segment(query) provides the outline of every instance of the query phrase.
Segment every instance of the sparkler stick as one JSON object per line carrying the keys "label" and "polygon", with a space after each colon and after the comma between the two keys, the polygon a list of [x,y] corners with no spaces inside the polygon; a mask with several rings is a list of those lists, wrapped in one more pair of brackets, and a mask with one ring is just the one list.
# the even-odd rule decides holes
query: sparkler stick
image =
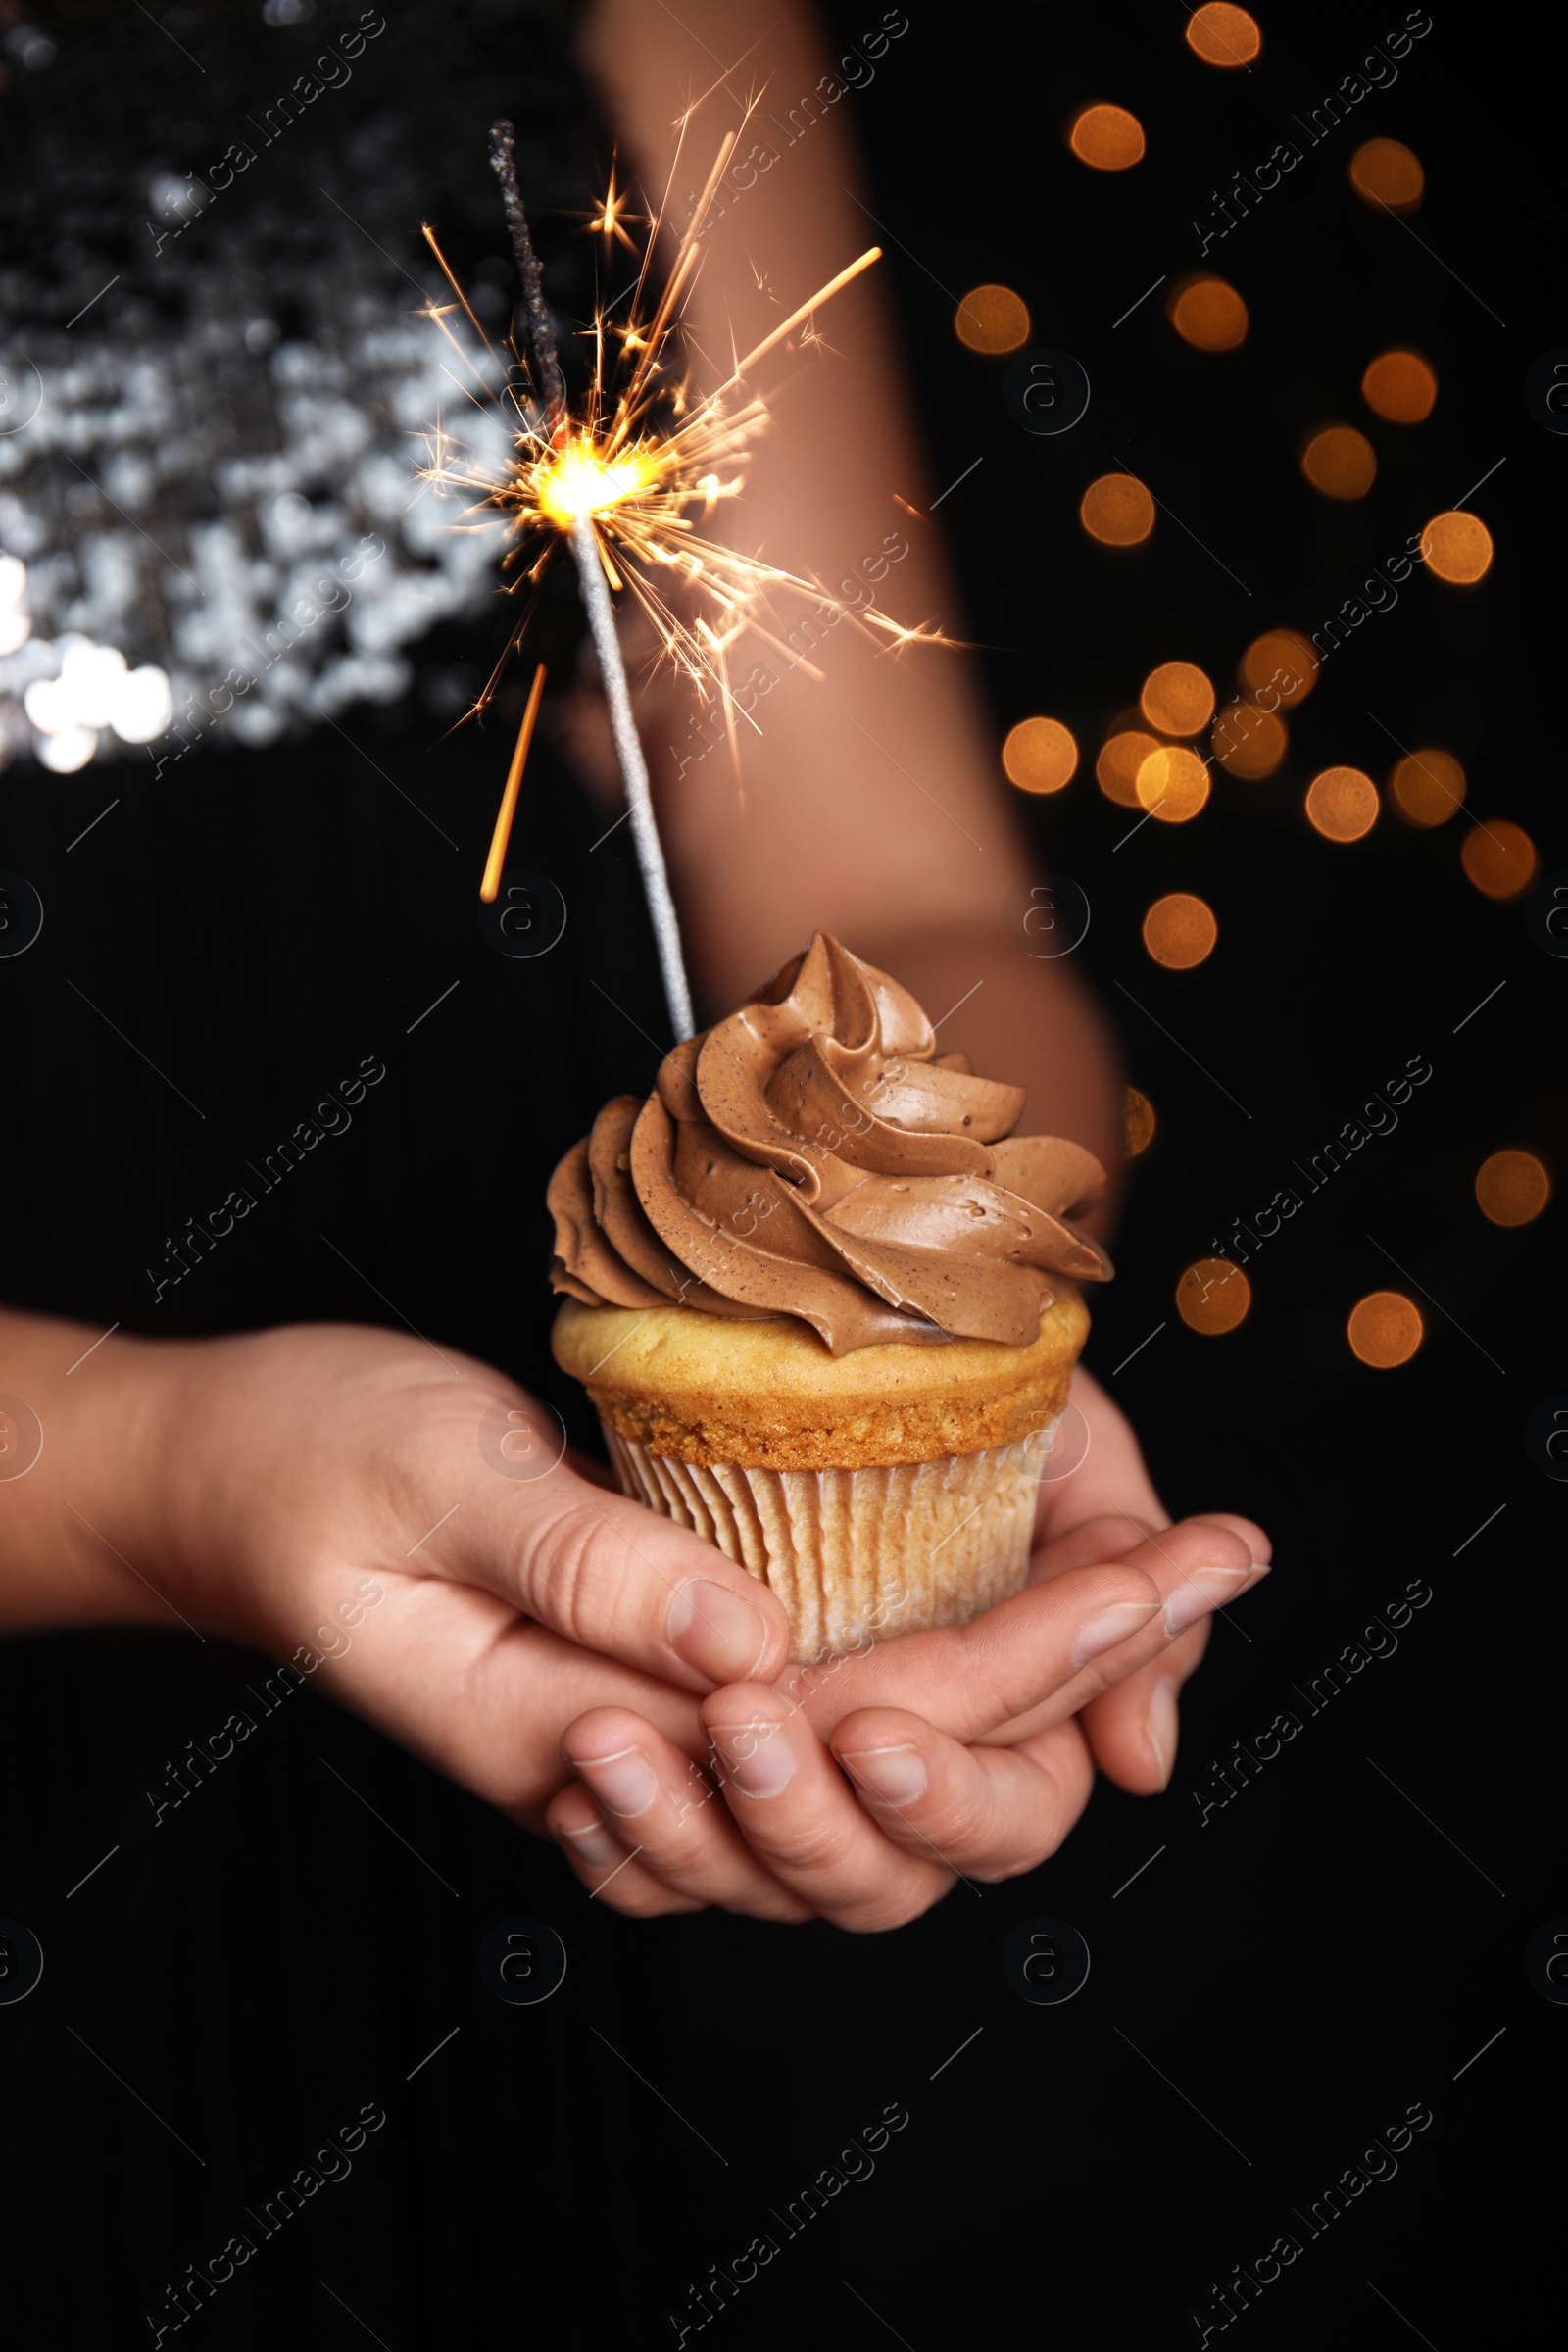
{"label": "sparkler stick", "polygon": [[502,118],[493,124],[490,135],[490,162],[500,183],[503,204],[523,288],[527,337],[539,378],[537,388],[544,401],[552,435],[564,417],[566,395],[552,326],[542,291],[542,270],[533,246],[515,170],[514,125]]}
{"label": "sparkler stick", "polygon": [[519,731],[497,818],[480,891],[481,903],[492,904],[497,896],[522,777],[542,697],[546,674],[545,664],[540,663],[537,668]]}
{"label": "sparkler stick", "polygon": [[[653,925],[668,1009],[677,1042],[692,1035],[696,1027],[682,953],[678,921],[658,830],[647,767],[634,718],[601,550],[591,514],[584,514],[570,526],[569,535],[605,686],[612,736],[626,793],[639,866]],[[565,389],[515,170],[514,126],[502,119],[491,129],[491,164],[497,175],[524,292],[527,337],[546,409],[552,442],[560,438],[565,423]],[[494,897],[542,677],[541,666],[507,788],[480,898]]]}
{"label": "sparkler stick", "polygon": [[696,1028],[684,965],[678,923],[654,812],[649,777],[631,707],[609,588],[600,559],[592,516],[584,514],[573,524],[570,534],[591,629],[604,679],[613,740],[626,791],[637,856],[656,939],[666,999],[677,1043],[692,1035]]}

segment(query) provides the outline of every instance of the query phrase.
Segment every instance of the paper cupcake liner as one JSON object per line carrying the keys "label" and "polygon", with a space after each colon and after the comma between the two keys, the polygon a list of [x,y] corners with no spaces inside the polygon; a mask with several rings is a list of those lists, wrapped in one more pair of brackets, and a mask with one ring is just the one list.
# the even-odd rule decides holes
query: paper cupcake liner
{"label": "paper cupcake liner", "polygon": [[792,1656],[803,1664],[867,1646],[870,1641],[906,1632],[964,1623],[1022,1589],[1027,1576],[1037,1486],[1056,1423],[1023,1440],[980,1452],[895,1466],[788,1471],[692,1463],[662,1455],[605,1426],[606,1440],[623,1492],[715,1544],[728,1558],[767,1584],[787,1608],[793,1630]]}

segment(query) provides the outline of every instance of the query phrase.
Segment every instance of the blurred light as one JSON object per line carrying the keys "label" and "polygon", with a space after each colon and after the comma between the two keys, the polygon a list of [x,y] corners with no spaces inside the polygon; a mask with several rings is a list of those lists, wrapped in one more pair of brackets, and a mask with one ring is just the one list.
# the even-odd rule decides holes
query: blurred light
{"label": "blurred light", "polygon": [[1438,386],[1434,370],[1416,354],[1406,350],[1390,350],[1372,361],[1363,375],[1360,391],[1369,408],[1388,421],[1403,424],[1423,422],[1435,404]]}
{"label": "blurred light", "polygon": [[980,354],[997,355],[1015,350],[1028,340],[1032,325],[1027,308],[1015,291],[999,284],[983,284],[972,289],[959,305],[954,324],[959,341]]}
{"label": "blurred light", "polygon": [[1484,1215],[1496,1226],[1517,1227],[1533,1221],[1544,1209],[1550,1195],[1550,1182],[1544,1164],[1534,1154],[1518,1150],[1502,1150],[1486,1158],[1475,1178],[1475,1196]]}
{"label": "blurred light", "polygon": [[1279,717],[1244,703],[1229,707],[1215,723],[1212,741],[1215,758],[1229,774],[1245,780],[1258,780],[1271,774],[1279,765],[1288,748],[1288,729]]}
{"label": "blurred light", "polygon": [[1313,780],[1306,795],[1305,814],[1316,831],[1329,840],[1346,843],[1360,839],[1372,828],[1379,812],[1379,798],[1375,784],[1364,772],[1348,766],[1335,766],[1321,772]]}
{"label": "blurred light", "polygon": [[1377,469],[1376,455],[1369,441],[1356,429],[1336,424],[1319,431],[1308,443],[1300,459],[1301,469],[1310,483],[1326,496],[1346,501],[1362,498],[1372,485]]}
{"label": "blurred light", "polygon": [[1080,504],[1080,520],[1091,537],[1108,546],[1130,546],[1147,539],[1153,526],[1155,512],[1152,498],[1143,483],[1126,472],[1102,475],[1089,485]]}
{"label": "blurred light", "polygon": [[1210,275],[1188,280],[1174,292],[1167,312],[1176,330],[1194,348],[1216,352],[1235,348],[1245,340],[1249,324],[1248,311],[1240,295],[1226,281]]}
{"label": "blurred light", "polygon": [[1348,1336],[1352,1352],[1364,1363],[1375,1368],[1394,1368],[1409,1360],[1420,1346],[1424,1333],[1422,1318],[1414,1303],[1400,1293],[1380,1290],[1358,1301],[1348,1321]]}
{"label": "blurred light", "polygon": [[63,732],[74,723],[60,693],[59,678],[35,678],[26,687],[23,698],[25,714],[36,730],[44,734]]}
{"label": "blurred light", "polygon": [[40,763],[53,772],[65,774],[75,772],[90,760],[97,747],[97,734],[88,727],[72,727],[58,732],[38,734],[34,739],[33,752]]}
{"label": "blurred light", "polygon": [[1156,1130],[1157,1122],[1153,1108],[1146,1095],[1136,1088],[1129,1086],[1124,1089],[1123,1109],[1124,1145],[1128,1158],[1138,1156],[1150,1147]]}
{"label": "blurred light", "polygon": [[1030,717],[1013,726],[1005,739],[1002,754],[1003,766],[1010,781],[1021,790],[1034,794],[1052,794],[1065,787],[1078,765],[1078,748],[1072,733],[1058,721],[1046,717]]}
{"label": "blurred light", "polygon": [[1379,137],[1366,142],[1354,153],[1348,169],[1352,183],[1364,198],[1396,211],[1417,206],[1424,189],[1424,174],[1420,162],[1411,149],[1395,140]]}
{"label": "blurred light", "polygon": [[28,71],[44,71],[53,63],[58,53],[57,45],[33,26],[24,24],[17,26],[6,35],[5,46],[8,53],[18,58]]}
{"label": "blurred light", "polygon": [[1160,747],[1156,738],[1136,728],[1125,728],[1109,736],[1099,755],[1096,771],[1100,787],[1108,799],[1120,806],[1134,808],[1141,806],[1137,789],[1137,776],[1145,760]]}
{"label": "blurred light", "polygon": [[1215,1337],[1235,1329],[1245,1318],[1251,1302],[1250,1286],[1245,1274],[1227,1259],[1214,1257],[1200,1259],[1186,1269],[1176,1286],[1175,1300],[1182,1319],[1193,1331]]}
{"label": "blurred light", "polygon": [[1409,753],[1396,764],[1389,783],[1397,810],[1408,822],[1430,828],[1453,816],[1464,801],[1466,786],[1465,772],[1457,760],[1445,751],[1428,748]]}
{"label": "blurred light", "polygon": [[1494,546],[1490,533],[1477,516],[1451,510],[1431,519],[1421,535],[1421,554],[1429,568],[1441,578],[1454,584],[1470,584],[1482,577],[1493,562]]}
{"label": "blurred light", "polygon": [[1207,768],[1196,753],[1184,747],[1159,746],[1146,758],[1137,772],[1136,788],[1139,804],[1153,816],[1165,822],[1185,822],[1198,814],[1209,798],[1210,786]]}
{"label": "blurred light", "polygon": [[1199,7],[1190,18],[1185,37],[1193,52],[1205,62],[1225,69],[1248,64],[1259,54],[1262,38],[1256,22],[1244,8],[1226,4],[1226,0],[1209,0],[1209,4]]}
{"label": "blurred light", "polygon": [[1141,931],[1145,945],[1152,959],[1166,968],[1188,969],[1203,961],[1211,954],[1217,939],[1217,922],[1206,902],[1191,894],[1172,893],[1156,901],[1147,911]]}
{"label": "blurred light", "polygon": [[1519,896],[1530,884],[1537,869],[1537,856],[1533,842],[1523,829],[1509,820],[1494,818],[1481,825],[1465,839],[1460,856],[1465,873],[1475,887],[1491,899],[1502,902]]}
{"label": "blurred light", "polygon": [[1178,736],[1196,736],[1212,716],[1215,706],[1214,688],[1204,672],[1194,664],[1173,661],[1154,669],[1145,681],[1140,700],[1143,711],[1152,726],[1163,733]]}
{"label": "blurred light", "polygon": [[1073,152],[1090,167],[1102,171],[1121,171],[1136,165],[1144,156],[1146,143],[1142,126],[1135,115],[1112,104],[1097,104],[1081,112],[1071,126],[1069,142]]}
{"label": "blurred light", "polygon": [[124,742],[138,745],[153,742],[167,730],[173,719],[173,703],[169,679],[161,667],[146,664],[126,673],[117,688],[111,713],[112,730]]}
{"label": "blurred light", "polygon": [[64,654],[58,686],[59,708],[67,711],[69,723],[98,729],[109,726],[117,696],[127,674],[124,655],[113,647],[83,643],[73,646]]}
{"label": "blurred light", "polygon": [[25,565],[16,556],[0,554],[0,609],[11,610],[20,606],[26,592],[27,578]]}
{"label": "blurred light", "polygon": [[30,636],[33,624],[29,615],[23,611],[0,609],[0,657],[17,651]]}
{"label": "blurred light", "polygon": [[1287,708],[1306,698],[1315,683],[1320,658],[1311,643],[1301,632],[1280,627],[1263,633],[1247,649],[1238,666],[1243,682],[1259,695],[1266,690],[1278,695],[1281,705]]}
{"label": "blurred light", "polygon": [[184,180],[169,170],[154,174],[148,186],[149,200],[165,218],[181,224],[194,219],[213,199],[213,192],[191,174]]}

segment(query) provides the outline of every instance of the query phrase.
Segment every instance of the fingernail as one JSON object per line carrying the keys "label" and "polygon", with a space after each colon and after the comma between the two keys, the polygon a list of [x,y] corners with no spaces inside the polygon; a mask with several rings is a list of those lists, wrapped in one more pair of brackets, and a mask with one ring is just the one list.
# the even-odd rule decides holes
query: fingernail
{"label": "fingernail", "polygon": [[679,1589],[671,1602],[668,1620],[668,1639],[677,1655],[717,1684],[745,1680],[752,1674],[762,1654],[768,1635],[761,1616],[743,1595],[727,1587],[696,1578]]}
{"label": "fingernail", "polygon": [[1079,1666],[1118,1644],[1146,1626],[1156,1613],[1160,1604],[1156,1601],[1114,1604],[1091,1619],[1080,1628],[1073,1646],[1073,1663]]}
{"label": "fingernail", "polygon": [[760,1798],[775,1796],[791,1782],[797,1769],[796,1758],[785,1727],[772,1721],[746,1725],[710,1727],[710,1735],[727,1773],[743,1793]]}
{"label": "fingernail", "polygon": [[913,1745],[906,1744],[841,1755],[841,1761],[875,1800],[893,1806],[904,1807],[915,1801],[927,1789],[928,1774],[924,1756]]}
{"label": "fingernail", "polygon": [[597,1822],[578,1829],[563,1831],[560,1835],[570,1841],[570,1850],[592,1868],[608,1868],[617,1860],[617,1842],[602,1822]]}
{"label": "fingernail", "polygon": [[1152,1697],[1146,1721],[1146,1735],[1158,1760],[1161,1788],[1168,1786],[1174,1761],[1179,1732],[1179,1721],[1176,1680],[1171,1677],[1163,1677],[1158,1682]]}
{"label": "fingernail", "polygon": [[1245,1569],[1204,1568],[1183,1579],[1166,1602],[1164,1614],[1166,1633],[1172,1637],[1178,1635],[1206,1614],[1235,1598],[1245,1584],[1266,1573],[1266,1568],[1250,1566]]}
{"label": "fingernail", "polygon": [[659,1791],[658,1775],[645,1752],[634,1746],[606,1758],[572,1759],[576,1770],[611,1812],[623,1817],[634,1817],[647,1809]]}

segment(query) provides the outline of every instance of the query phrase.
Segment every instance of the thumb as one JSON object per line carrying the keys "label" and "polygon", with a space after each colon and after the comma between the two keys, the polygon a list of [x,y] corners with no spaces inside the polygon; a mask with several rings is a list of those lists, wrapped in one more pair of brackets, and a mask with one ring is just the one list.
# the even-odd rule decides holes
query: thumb
{"label": "thumb", "polygon": [[742,1680],[773,1681],[789,1660],[790,1629],[784,1606],[760,1580],[728,1561],[716,1546],[634,1501],[591,1484],[563,1461],[548,1477],[531,1483],[473,1482],[462,1511],[453,1515],[434,1562],[441,1572],[497,1593],[524,1614],[582,1646],[692,1691]]}

